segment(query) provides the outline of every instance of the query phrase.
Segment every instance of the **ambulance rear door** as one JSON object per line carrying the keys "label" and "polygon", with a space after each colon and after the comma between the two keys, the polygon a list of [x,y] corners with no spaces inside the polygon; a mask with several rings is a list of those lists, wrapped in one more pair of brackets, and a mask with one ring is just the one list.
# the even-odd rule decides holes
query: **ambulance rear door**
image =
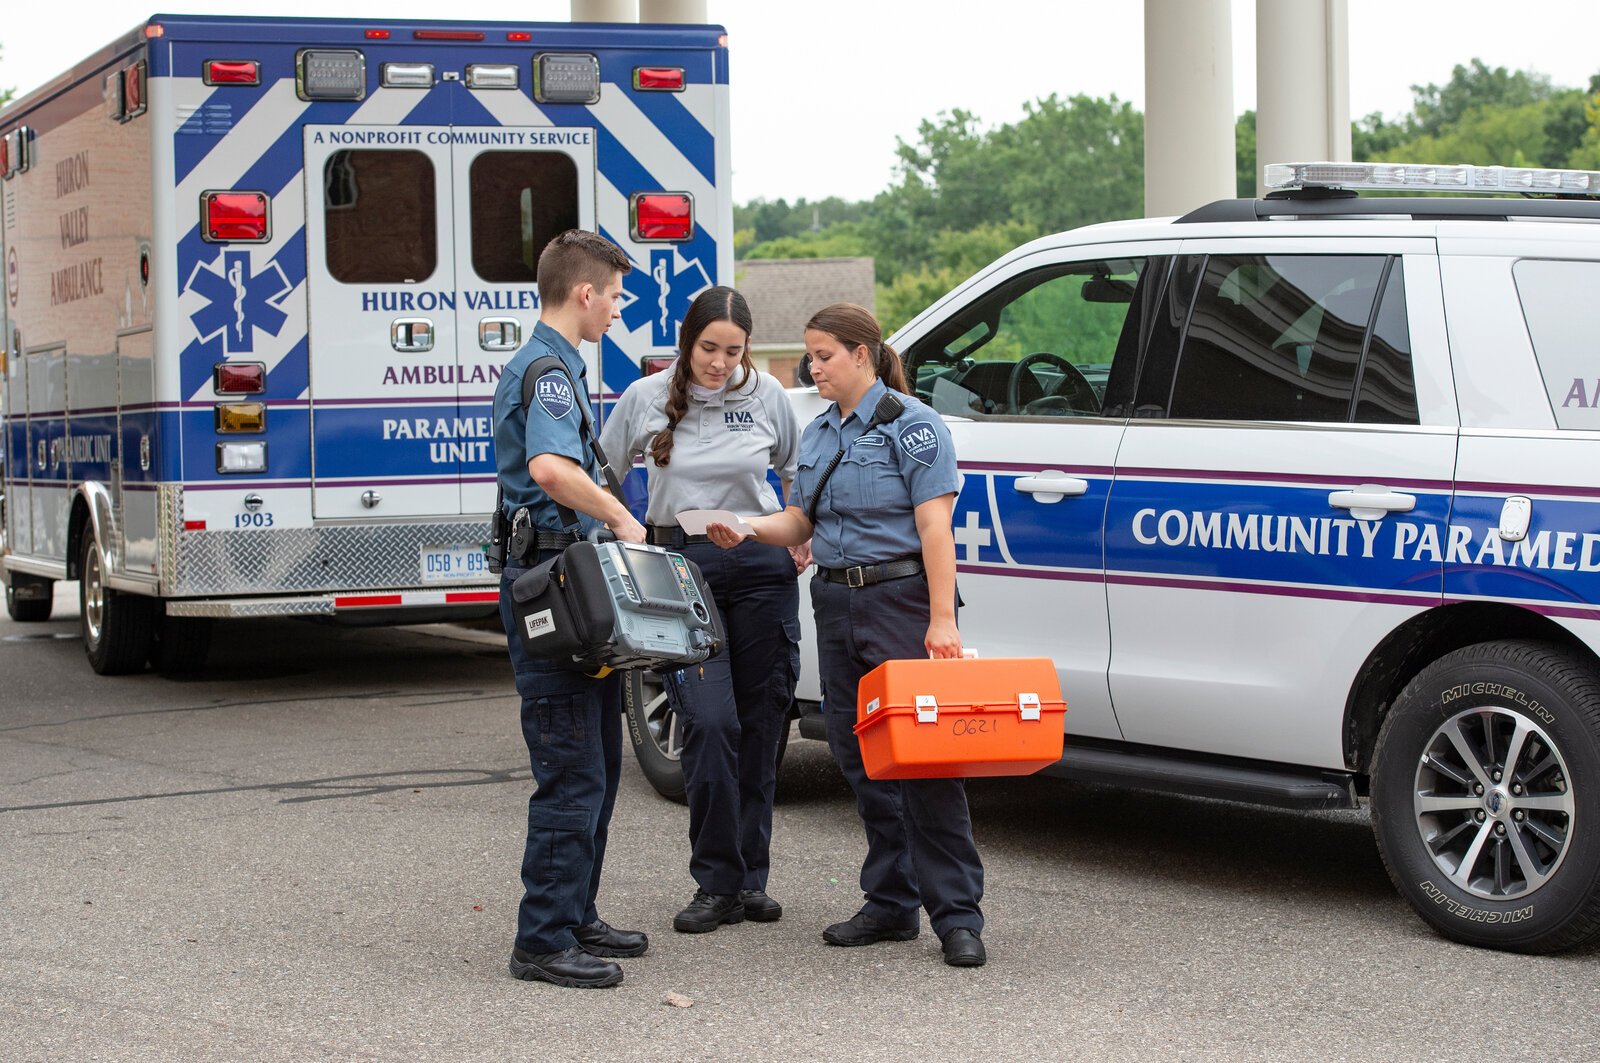
{"label": "ambulance rear door", "polygon": [[[459,416],[465,437],[449,445],[460,470],[460,513],[487,514],[494,508],[496,474],[492,442],[492,401],[502,367],[530,336],[540,314],[535,274],[538,255],[553,236],[572,228],[594,229],[594,132],[587,128],[456,127],[453,131],[452,169],[456,272],[458,287],[454,343],[458,360],[457,389]],[[591,391],[599,389],[596,347],[584,343]]]}
{"label": "ambulance rear door", "polygon": [[495,495],[492,398],[504,365],[529,337],[540,313],[534,276],[538,254],[551,237],[568,228],[594,226],[594,131],[479,126],[306,127],[314,512],[317,519],[490,513]]}
{"label": "ambulance rear door", "polygon": [[322,519],[456,514],[460,512],[457,463],[441,445],[452,441],[457,415],[456,290],[450,127],[446,126],[307,126],[305,132],[308,322],[314,518]]}

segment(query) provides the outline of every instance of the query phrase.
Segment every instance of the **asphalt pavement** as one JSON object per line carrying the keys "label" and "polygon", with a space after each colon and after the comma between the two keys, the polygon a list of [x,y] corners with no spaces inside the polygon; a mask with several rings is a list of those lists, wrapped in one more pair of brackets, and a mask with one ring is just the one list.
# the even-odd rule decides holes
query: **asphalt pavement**
{"label": "asphalt pavement", "polygon": [[1303,814],[1026,779],[971,783],[976,837],[985,860],[988,967],[964,971],[943,966],[935,936],[850,950],[824,946],[819,929],[856,911],[863,841],[848,791],[822,744],[794,737],[781,774],[770,893],[786,906],[782,921],[675,935],[670,918],[689,898],[685,809],[658,798],[628,758],[600,903],[607,920],[651,933],[651,947],[613,991],[577,991],[515,981],[507,973],[530,777],[505,652],[482,633],[447,629],[354,629],[260,620],[220,627],[209,668],[181,681],[152,674],[114,679],[92,675],[78,641],[70,586],[52,622],[23,625],[0,619],[0,1060],[929,1060],[1600,1060],[1600,949],[1539,958],[1483,952],[1438,939],[1402,903],[1386,879],[1363,812]]}

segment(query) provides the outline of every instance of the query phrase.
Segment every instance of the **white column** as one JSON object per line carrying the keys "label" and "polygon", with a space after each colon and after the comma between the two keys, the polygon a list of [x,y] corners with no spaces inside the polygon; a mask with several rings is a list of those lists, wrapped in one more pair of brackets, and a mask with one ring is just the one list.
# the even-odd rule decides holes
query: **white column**
{"label": "white column", "polygon": [[704,24],[708,23],[706,0],[639,0],[639,21],[645,23],[663,23]]}
{"label": "white column", "polygon": [[1151,217],[1179,214],[1217,199],[1236,197],[1230,0],[1145,0],[1145,214]]}
{"label": "white column", "polygon": [[1271,162],[1351,160],[1351,136],[1349,106],[1348,20],[1347,0],[1256,0],[1257,54],[1257,187],[1259,192],[1264,165]]}
{"label": "white column", "polygon": [[638,21],[638,0],[571,0],[571,22],[603,22],[634,23]]}

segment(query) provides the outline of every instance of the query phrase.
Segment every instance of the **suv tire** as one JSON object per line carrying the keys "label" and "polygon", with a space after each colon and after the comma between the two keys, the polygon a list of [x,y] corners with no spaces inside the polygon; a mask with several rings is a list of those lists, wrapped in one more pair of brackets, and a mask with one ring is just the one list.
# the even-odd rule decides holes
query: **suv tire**
{"label": "suv tire", "polygon": [[[647,780],[660,796],[678,803],[686,803],[686,793],[681,762],[681,736],[675,711],[658,676],[643,669],[629,670],[624,683],[624,710],[629,738],[641,769]],[[789,741],[790,721],[786,719],[776,754],[777,764],[781,767]]]}
{"label": "suv tire", "polygon": [[1415,676],[1397,700],[1379,733],[1371,780],[1371,814],[1380,852],[1395,886],[1426,922],[1448,938],[1472,945],[1536,954],[1572,947],[1600,933],[1600,679],[1591,663],[1553,644],[1503,640],[1475,645],[1447,654]]}
{"label": "suv tire", "polygon": [[86,656],[95,672],[102,675],[126,674],[142,670],[150,651],[155,602],[150,598],[116,591],[108,586],[99,551],[93,533],[86,530],[82,541],[79,572],[80,628]]}

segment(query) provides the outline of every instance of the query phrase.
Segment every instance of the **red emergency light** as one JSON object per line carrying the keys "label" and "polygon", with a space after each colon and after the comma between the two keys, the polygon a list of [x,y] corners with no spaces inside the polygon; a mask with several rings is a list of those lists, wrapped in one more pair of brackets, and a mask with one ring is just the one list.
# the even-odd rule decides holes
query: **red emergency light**
{"label": "red emergency light", "polygon": [[416,30],[413,34],[414,39],[421,40],[452,41],[481,41],[485,40],[485,34],[481,31],[449,30]]}
{"label": "red emergency light", "polygon": [[257,394],[265,391],[265,364],[260,362],[220,362],[214,364],[214,391],[220,394]]}
{"label": "red emergency light", "polygon": [[634,193],[630,198],[632,238],[643,241],[688,241],[693,235],[693,222],[692,199],[687,193],[675,192]]}
{"label": "red emergency light", "polygon": [[264,193],[253,191],[206,191],[201,195],[202,236],[208,242],[265,242],[269,236],[268,198]]}
{"label": "red emergency light", "polygon": [[648,376],[668,369],[676,359],[677,355],[648,355],[641,357],[639,364],[642,376]]}
{"label": "red emergency light", "polygon": [[636,90],[647,91],[669,91],[682,92],[685,87],[685,77],[683,67],[646,66],[633,68],[633,85]]}
{"label": "red emergency light", "polygon": [[247,61],[208,60],[203,67],[203,83],[207,85],[241,85],[252,86],[260,84],[260,76],[259,61]]}
{"label": "red emergency light", "polygon": [[391,32],[386,29],[367,29],[364,34],[365,38],[371,40],[385,40],[390,38]]}
{"label": "red emergency light", "polygon": [[532,38],[531,32],[525,31],[509,31],[506,36],[507,41],[512,42],[530,42]]}

